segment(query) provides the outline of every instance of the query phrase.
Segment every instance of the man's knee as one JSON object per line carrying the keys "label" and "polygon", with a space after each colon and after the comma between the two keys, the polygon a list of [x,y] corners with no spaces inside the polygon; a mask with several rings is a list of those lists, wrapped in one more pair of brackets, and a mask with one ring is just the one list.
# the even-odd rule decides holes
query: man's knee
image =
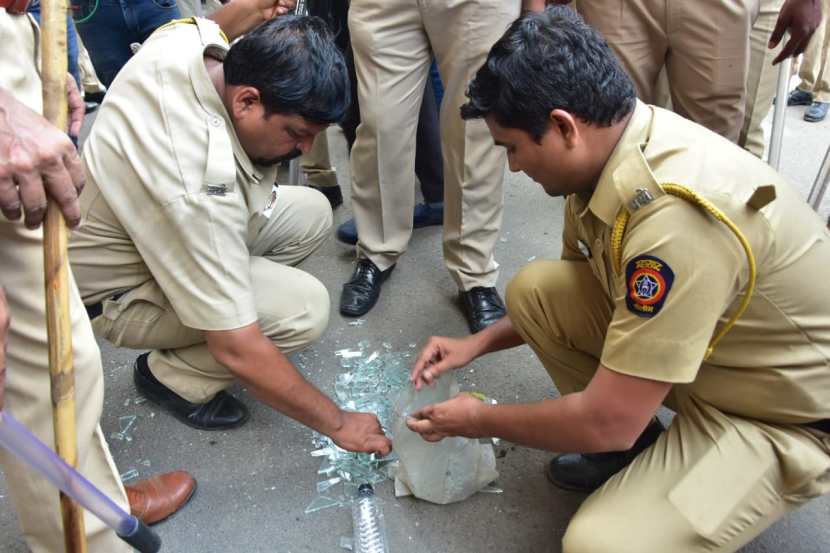
{"label": "man's knee", "polygon": [[508,313],[512,321],[516,323],[525,320],[540,309],[540,298],[544,297],[548,290],[555,290],[567,284],[556,277],[562,272],[557,269],[563,262],[550,260],[537,260],[523,267],[508,283],[506,291],[506,304]]}
{"label": "man's knee", "polygon": [[[604,519],[602,515],[590,509],[581,508],[574,516],[567,528],[562,543],[562,553],[618,553],[635,552],[627,546],[628,541],[627,536],[619,535],[615,530],[618,526],[618,521],[612,518]],[[644,550],[637,553],[646,553]]]}
{"label": "man's knee", "polygon": [[277,316],[273,316],[266,313],[260,313],[260,324],[264,334],[270,338],[284,353],[289,353],[307,346],[319,338],[327,328],[330,308],[330,300],[328,292],[323,284],[309,274],[300,287],[294,289],[290,292],[292,305],[290,309],[277,309],[281,314]]}
{"label": "man's knee", "polygon": [[319,339],[327,327],[329,319],[330,304],[330,300],[328,292],[324,285],[317,279],[312,279],[309,283],[309,288],[306,301],[308,306],[307,310],[308,314],[306,320],[306,324],[301,326],[298,331],[298,338],[303,341],[305,346]]}
{"label": "man's knee", "polygon": [[302,210],[306,224],[306,231],[302,235],[302,242],[310,251],[314,251],[325,239],[328,236],[333,224],[333,215],[330,202],[323,193],[311,188],[304,188],[304,194],[298,208]]}

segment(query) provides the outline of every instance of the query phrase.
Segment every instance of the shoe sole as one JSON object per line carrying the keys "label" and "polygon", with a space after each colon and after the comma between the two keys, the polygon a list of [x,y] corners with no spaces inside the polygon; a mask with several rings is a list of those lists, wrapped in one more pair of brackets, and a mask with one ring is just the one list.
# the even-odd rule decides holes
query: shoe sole
{"label": "shoe sole", "polygon": [[820,122],[826,119],[826,115],[822,117],[818,118],[814,117],[809,117],[805,115],[803,119],[805,120],[803,121],[815,123]]}
{"label": "shoe sole", "polygon": [[141,395],[161,408],[168,414],[180,422],[191,428],[204,431],[221,431],[235,429],[245,424],[250,418],[250,412],[246,410],[245,417],[235,424],[218,427],[207,427],[196,425],[191,422],[186,418],[181,416],[169,408],[165,405],[166,399],[161,398],[153,392],[145,390],[138,382],[139,377],[144,381],[144,378],[134,365],[134,384],[137,390]]}

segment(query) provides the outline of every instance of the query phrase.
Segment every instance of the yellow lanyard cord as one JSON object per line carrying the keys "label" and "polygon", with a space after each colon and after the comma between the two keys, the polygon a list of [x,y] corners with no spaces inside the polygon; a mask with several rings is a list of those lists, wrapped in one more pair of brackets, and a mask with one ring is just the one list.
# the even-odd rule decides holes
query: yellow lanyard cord
{"label": "yellow lanyard cord", "polygon": [[[720,341],[729,331],[746,310],[754,293],[757,273],[756,261],[749,242],[740,230],[725,214],[709,201],[695,192],[683,186],[675,184],[663,184],[662,189],[669,194],[682,198],[700,207],[711,215],[717,220],[725,224],[736,237],[741,244],[746,254],[749,266],[749,278],[745,294],[737,310],[722,329],[712,339],[707,349],[704,360],[709,358]],[[622,243],[626,227],[630,217],[628,210],[622,208],[615,221],[610,237],[612,257],[616,274],[622,273]]]}

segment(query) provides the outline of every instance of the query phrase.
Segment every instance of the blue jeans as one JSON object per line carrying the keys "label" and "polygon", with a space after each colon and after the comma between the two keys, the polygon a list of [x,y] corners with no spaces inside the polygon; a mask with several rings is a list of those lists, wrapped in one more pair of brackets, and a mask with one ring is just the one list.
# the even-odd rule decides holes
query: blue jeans
{"label": "blue jeans", "polygon": [[[82,87],[78,59],[79,54],[77,36],[75,26],[71,17],[67,15],[67,41],[68,63],[68,72],[72,75],[80,91]],[[41,14],[41,6],[39,0],[32,1],[28,7],[28,11],[40,24]]]}
{"label": "blue jeans", "polygon": [[444,95],[444,90],[443,86],[436,62],[434,60],[430,68],[429,79],[431,80],[436,103],[439,109]]}
{"label": "blue jeans", "polygon": [[[116,75],[132,56],[130,43],[143,43],[156,28],[180,16],[175,0],[97,0],[97,8],[87,21],[77,24],[77,28],[89,54],[99,78],[105,86],[109,87]],[[96,0],[72,0],[73,3],[88,2],[95,4]]]}

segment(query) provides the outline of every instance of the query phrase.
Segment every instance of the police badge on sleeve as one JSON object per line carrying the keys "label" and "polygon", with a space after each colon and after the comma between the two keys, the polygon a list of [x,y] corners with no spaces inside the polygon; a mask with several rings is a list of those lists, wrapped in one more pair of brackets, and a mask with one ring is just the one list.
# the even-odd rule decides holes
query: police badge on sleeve
{"label": "police badge on sleeve", "polygon": [[649,318],[658,314],[661,309],[672,286],[674,279],[674,273],[668,264],[659,258],[648,255],[641,255],[632,259],[626,266],[626,304],[630,312],[642,317]]}

